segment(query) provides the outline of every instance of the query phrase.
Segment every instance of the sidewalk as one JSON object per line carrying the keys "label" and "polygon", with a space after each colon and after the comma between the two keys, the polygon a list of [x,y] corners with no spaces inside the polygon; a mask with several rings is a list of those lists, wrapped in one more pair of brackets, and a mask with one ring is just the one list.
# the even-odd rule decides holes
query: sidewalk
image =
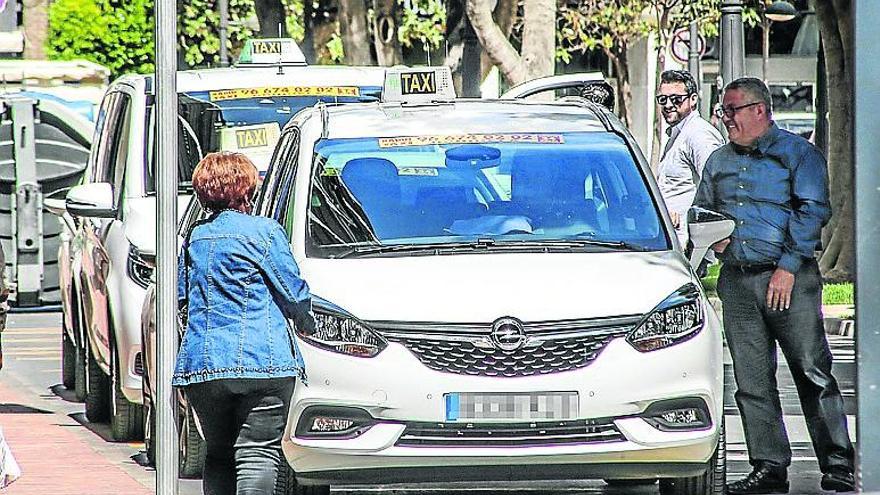
{"label": "sidewalk", "polygon": [[130,476],[124,469],[99,454],[90,444],[89,440],[76,421],[68,416],[37,408],[27,402],[0,380],[0,425],[16,459],[22,468],[22,477],[0,492],[4,495],[142,495],[154,493]]}

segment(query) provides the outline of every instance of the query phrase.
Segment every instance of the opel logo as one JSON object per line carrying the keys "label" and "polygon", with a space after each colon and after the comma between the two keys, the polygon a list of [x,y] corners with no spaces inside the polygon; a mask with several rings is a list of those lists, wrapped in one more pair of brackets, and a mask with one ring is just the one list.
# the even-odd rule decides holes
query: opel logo
{"label": "opel logo", "polygon": [[522,323],[514,318],[508,317],[503,317],[494,322],[491,334],[491,340],[496,348],[506,351],[512,351],[521,348],[525,342],[526,338]]}

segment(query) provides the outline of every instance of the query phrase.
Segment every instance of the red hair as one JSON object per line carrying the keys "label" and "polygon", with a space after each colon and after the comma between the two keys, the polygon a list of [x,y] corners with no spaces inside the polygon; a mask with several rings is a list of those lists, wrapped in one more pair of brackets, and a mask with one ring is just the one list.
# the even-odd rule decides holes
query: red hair
{"label": "red hair", "polygon": [[249,213],[251,202],[258,180],[258,172],[252,161],[243,154],[239,153],[221,151],[207,154],[197,165],[192,175],[192,184],[198,199],[204,208],[213,211],[232,209],[245,213]]}

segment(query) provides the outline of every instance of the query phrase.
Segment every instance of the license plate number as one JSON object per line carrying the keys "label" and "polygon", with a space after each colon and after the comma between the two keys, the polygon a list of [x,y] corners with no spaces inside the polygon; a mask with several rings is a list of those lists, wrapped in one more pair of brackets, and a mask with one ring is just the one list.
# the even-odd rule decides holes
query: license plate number
{"label": "license plate number", "polygon": [[565,420],[578,418],[578,392],[548,392],[546,393],[451,393],[445,394],[445,415],[447,421],[476,420]]}

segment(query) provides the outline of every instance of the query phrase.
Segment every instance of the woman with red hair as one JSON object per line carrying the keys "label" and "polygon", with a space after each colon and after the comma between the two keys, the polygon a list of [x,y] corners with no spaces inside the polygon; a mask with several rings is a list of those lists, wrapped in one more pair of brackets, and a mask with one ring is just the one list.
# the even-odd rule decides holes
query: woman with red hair
{"label": "woman with red hair", "polygon": [[238,153],[218,152],[209,154],[197,165],[191,180],[197,199],[211,215],[189,232],[180,256],[178,294],[179,303],[186,306],[187,322],[176,363],[172,384],[183,388],[200,422],[207,446],[203,482],[204,494],[216,495],[240,493],[271,494],[283,462],[281,441],[296,377],[304,378],[304,365],[289,322],[310,331],[314,328],[308,286],[301,278],[285,232],[273,219],[250,215],[252,198],[258,182],[258,171],[247,157]]}

